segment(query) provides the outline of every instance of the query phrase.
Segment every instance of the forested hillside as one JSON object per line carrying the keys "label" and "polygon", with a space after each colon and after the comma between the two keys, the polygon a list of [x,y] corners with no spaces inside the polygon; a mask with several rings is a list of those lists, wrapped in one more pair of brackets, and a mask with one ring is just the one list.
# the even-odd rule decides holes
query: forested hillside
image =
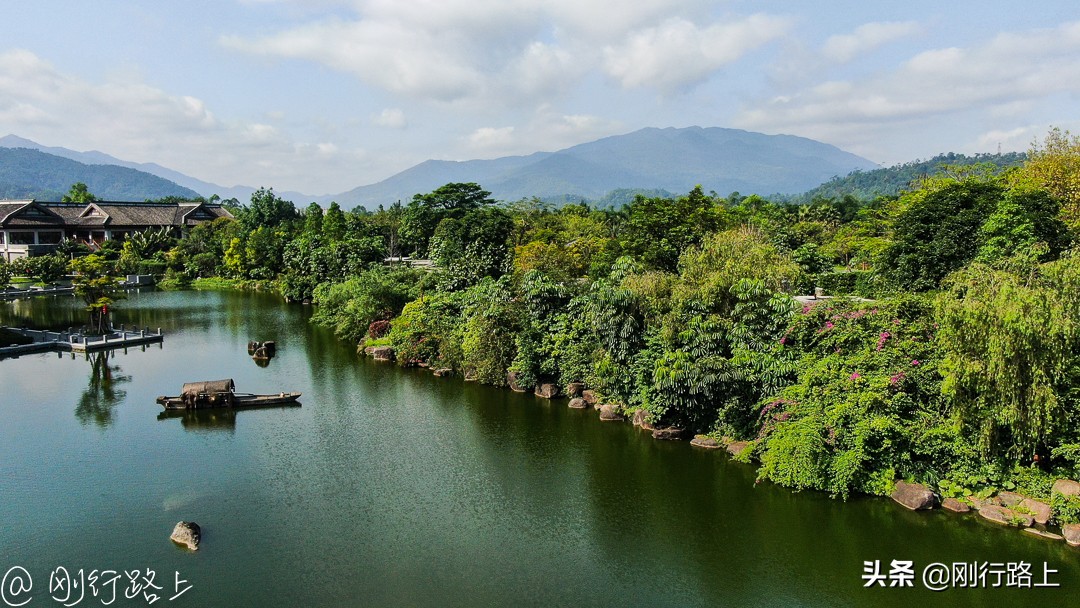
{"label": "forested hillside", "polygon": [[917,160],[885,168],[869,170],[856,170],[842,177],[837,176],[825,183],[804,193],[793,196],[780,196],[776,198],[797,203],[808,203],[816,199],[840,198],[849,195],[861,200],[871,200],[880,196],[894,196],[905,190],[917,187],[920,181],[933,176],[946,175],[960,167],[973,168],[981,164],[998,169],[1020,166],[1026,158],[1025,153],[1012,153],[1000,154],[979,154],[971,156],[953,153],[942,154],[927,160]]}
{"label": "forested hillside", "polygon": [[159,177],[132,169],[111,165],[88,165],[38,151],[22,148],[0,148],[0,198],[33,198],[45,201],[58,201],[74,182],[83,182],[99,199],[115,201],[139,201],[166,197],[195,198],[199,196],[196,192]]}

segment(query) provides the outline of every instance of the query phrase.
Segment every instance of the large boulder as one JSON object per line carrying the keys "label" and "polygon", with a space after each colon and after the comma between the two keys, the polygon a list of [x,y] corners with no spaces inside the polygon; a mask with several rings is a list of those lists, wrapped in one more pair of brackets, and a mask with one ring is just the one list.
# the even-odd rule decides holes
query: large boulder
{"label": "large boulder", "polygon": [[653,432],[657,429],[649,419],[650,415],[648,411],[644,409],[639,409],[634,411],[631,421],[633,425],[638,427],[642,430]]}
{"label": "large boulder", "polygon": [[747,447],[749,443],[745,441],[733,441],[728,443],[725,447],[728,453],[732,456],[739,456]]}
{"label": "large boulder", "polygon": [[599,406],[600,415],[599,418],[603,421],[621,421],[625,419],[621,414],[617,405],[613,404],[603,404]]}
{"label": "large boulder", "polygon": [[724,447],[715,439],[710,437],[700,436],[695,436],[690,442],[691,445],[707,449],[718,449]]}
{"label": "large boulder", "polygon": [[652,432],[652,436],[654,439],[667,440],[678,440],[682,439],[685,433],[685,429],[677,427],[666,427],[664,428],[655,428]]}
{"label": "large boulder", "polygon": [[599,400],[599,396],[592,389],[582,390],[581,397],[591,406],[596,406]]}
{"label": "large boulder", "polygon": [[1051,507],[1045,503],[1031,498],[1025,497],[1019,504],[1019,510],[1029,512],[1033,517],[1035,522],[1044,525],[1048,523],[1052,513]]}
{"label": "large boulder", "polygon": [[453,371],[451,368],[439,368],[433,370],[433,374],[438,377],[444,377],[452,375]]}
{"label": "large boulder", "polygon": [[1071,546],[1080,546],[1080,524],[1073,523],[1075,524],[1067,524],[1062,526],[1062,533],[1067,543]]}
{"label": "large boulder", "polygon": [[1033,518],[1029,515],[1015,511],[1006,507],[994,505],[987,505],[979,510],[979,515],[985,519],[997,523],[1005,525],[1018,525],[1024,527],[1030,527],[1034,522]]}
{"label": "large boulder", "polygon": [[583,399],[579,397],[577,397],[570,400],[567,406],[574,409],[584,409],[588,408],[589,404]]}
{"label": "large boulder", "polygon": [[549,399],[556,398],[559,394],[559,390],[558,385],[551,383],[543,383],[536,386],[534,390],[534,394],[539,397]]}
{"label": "large boulder", "polygon": [[577,398],[582,396],[582,393],[585,389],[585,384],[580,382],[572,382],[567,384],[565,388],[565,393],[568,397],[573,398]]}
{"label": "large boulder", "polygon": [[526,392],[526,390],[519,382],[519,373],[517,372],[511,371],[507,373],[507,377],[506,381],[510,389],[516,392]]}
{"label": "large boulder", "polygon": [[393,361],[395,358],[395,352],[393,348],[388,346],[382,346],[378,347],[374,347],[371,353],[375,360],[380,361]]}
{"label": "large boulder", "polygon": [[1035,528],[1024,528],[1023,531],[1029,534],[1050,540],[1060,541],[1065,538],[1061,535]]}
{"label": "large boulder", "polygon": [[909,509],[914,510],[919,510],[932,509],[935,501],[934,493],[923,484],[911,483],[903,481],[898,481],[891,497],[895,501]]}
{"label": "large boulder", "polygon": [[1067,497],[1074,496],[1080,496],[1080,483],[1067,479],[1057,479],[1052,487],[1052,493],[1060,494]]}
{"label": "large boulder", "polygon": [[201,529],[199,525],[194,522],[179,521],[175,526],[170,538],[174,542],[181,545],[185,545],[189,550],[197,550],[201,540]]}
{"label": "large boulder", "polygon": [[965,513],[971,510],[970,506],[957,498],[949,497],[942,500],[941,507],[946,510],[958,513]]}
{"label": "large boulder", "polygon": [[997,501],[1000,505],[1011,509],[1019,504],[1024,500],[1024,496],[1014,492],[1003,491],[996,494]]}

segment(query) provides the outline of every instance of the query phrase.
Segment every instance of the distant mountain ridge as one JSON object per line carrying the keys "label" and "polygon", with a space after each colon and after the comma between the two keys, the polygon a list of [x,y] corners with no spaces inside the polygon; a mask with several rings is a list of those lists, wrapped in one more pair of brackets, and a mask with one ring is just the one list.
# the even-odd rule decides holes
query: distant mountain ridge
{"label": "distant mountain ridge", "polygon": [[173,196],[191,199],[198,197],[198,193],[161,177],[126,167],[111,165],[86,164],[33,149],[0,147],[0,198],[32,198],[48,201],[59,201],[75,182],[84,182],[88,187],[89,191],[100,199],[114,201],[138,201]]}
{"label": "distant mountain ridge", "polygon": [[[768,135],[735,129],[694,127],[680,128],[647,128],[574,146],[562,150],[484,160],[454,161],[428,160],[374,184],[361,186],[337,195],[314,196],[278,190],[277,195],[301,205],[314,201],[324,205],[335,200],[345,209],[360,206],[371,208],[410,200],[415,194],[429,192],[449,182],[477,182],[492,193],[495,199],[510,201],[533,197],[560,202],[571,200],[603,200],[613,191],[664,191],[683,194],[697,185],[720,194],[797,194],[854,171],[867,171],[879,168],[875,163],[825,143],[790,135]],[[246,202],[255,188],[240,186],[227,188],[193,178],[153,163],[131,163],[97,151],[83,152],[45,146],[11,135],[0,138],[0,148],[29,148],[95,166],[114,165],[142,171],[173,182],[207,197],[213,194]]]}
{"label": "distant mountain ridge", "polygon": [[595,201],[615,189],[658,189],[683,193],[698,185],[725,195],[736,190],[742,194],[799,193],[856,170],[878,169],[877,164],[833,146],[805,138],[787,135],[769,135],[733,129],[690,127],[686,128],[648,128],[579,145],[551,153],[544,152],[492,160],[452,161],[427,161],[375,184],[359,187],[334,197],[343,207],[368,206],[409,200],[415,193],[428,192],[448,182],[478,182],[500,200],[516,200],[535,196],[544,199],[584,198]]}
{"label": "distant mountain ridge", "polygon": [[[225,187],[198,179],[155,163],[139,163],[126,161],[96,150],[82,152],[60,147],[47,146],[15,135],[0,136],[0,148],[23,148],[35,150],[88,165],[108,165],[129,168],[156,176],[174,183],[207,198],[215,194],[224,199],[235,198],[241,202],[247,202],[256,188],[242,185]],[[320,198],[296,192],[279,192],[278,194],[287,198],[291,196],[304,201]]]}

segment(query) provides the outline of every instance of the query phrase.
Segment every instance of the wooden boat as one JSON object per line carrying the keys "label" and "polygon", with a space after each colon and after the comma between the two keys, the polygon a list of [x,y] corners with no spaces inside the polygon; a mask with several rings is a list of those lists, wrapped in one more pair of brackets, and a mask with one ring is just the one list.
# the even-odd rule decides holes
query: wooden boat
{"label": "wooden boat", "polygon": [[185,383],[179,397],[160,396],[155,400],[167,410],[215,408],[237,408],[295,404],[302,394],[298,392],[283,392],[275,394],[262,394],[236,393],[233,379]]}

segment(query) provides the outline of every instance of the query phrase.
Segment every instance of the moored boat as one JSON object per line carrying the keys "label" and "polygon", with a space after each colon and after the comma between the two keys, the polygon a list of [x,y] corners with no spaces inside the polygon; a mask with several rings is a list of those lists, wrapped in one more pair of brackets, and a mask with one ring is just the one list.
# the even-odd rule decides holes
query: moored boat
{"label": "moored boat", "polygon": [[296,403],[302,393],[297,392],[283,392],[271,394],[236,393],[233,379],[185,383],[180,395],[175,397],[160,396],[155,400],[167,410],[215,408],[239,408],[291,404]]}

